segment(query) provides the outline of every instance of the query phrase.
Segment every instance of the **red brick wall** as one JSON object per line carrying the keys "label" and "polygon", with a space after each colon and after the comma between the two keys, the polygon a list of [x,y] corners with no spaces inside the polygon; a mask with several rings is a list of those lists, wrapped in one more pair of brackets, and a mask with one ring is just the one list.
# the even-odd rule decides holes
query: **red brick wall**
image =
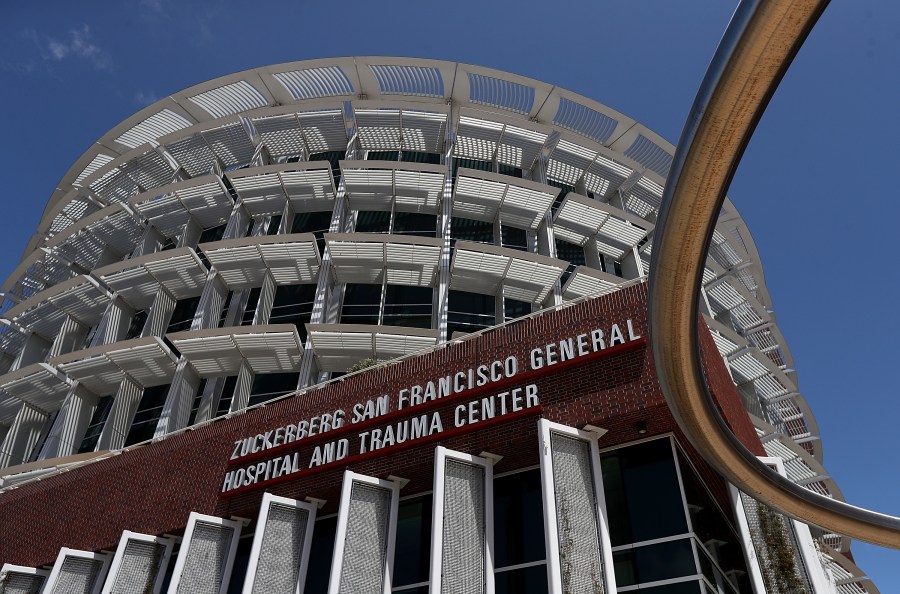
{"label": "red brick wall", "polygon": [[[52,562],[61,546],[91,550],[114,549],[123,529],[156,534],[181,533],[190,511],[255,519],[263,491],[301,499],[310,496],[328,500],[322,513],[336,512],[343,470],[348,469],[382,478],[391,474],[410,479],[403,495],[432,489],[433,450],[437,444],[476,455],[484,450],[503,456],[494,471],[501,473],[538,463],[537,419],[541,417],[576,427],[590,423],[610,430],[599,442],[603,448],[655,434],[674,432],[724,506],[724,482],[698,458],[681,437],[660,392],[647,342],[646,283],[489,333],[481,337],[334,383],[324,388],[207,425],[11,491],[0,496],[0,561],[34,566]],[[235,440],[340,408],[348,411],[356,403],[387,394],[395,407],[399,389],[509,356],[517,355],[520,368],[511,385],[490,384],[431,404],[444,418],[444,432],[432,440],[420,440],[389,448],[370,456],[358,456],[225,498],[219,493]],[[526,375],[531,348],[602,327],[606,333],[615,322],[624,330],[629,317],[643,339]],[[456,405],[534,382],[539,388],[540,408],[454,432],[453,409]],[[708,380],[722,412],[732,429],[755,453],[763,450],[706,327],[701,329],[701,347]],[[349,426],[345,435],[333,432],[320,438],[326,442],[344,435],[350,439],[354,452],[358,426]],[[311,439],[291,444],[305,462],[315,441]],[[640,419],[647,424],[647,433],[641,436],[634,426]],[[417,414],[412,408],[406,418]]]}

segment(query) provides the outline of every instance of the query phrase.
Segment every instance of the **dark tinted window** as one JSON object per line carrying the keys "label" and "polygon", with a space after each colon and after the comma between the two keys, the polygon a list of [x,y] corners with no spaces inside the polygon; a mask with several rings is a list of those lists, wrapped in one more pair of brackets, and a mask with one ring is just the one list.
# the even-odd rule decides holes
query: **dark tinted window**
{"label": "dark tinted window", "polygon": [[242,538],[239,540],[230,578],[229,586],[227,590],[227,594],[239,594],[242,592],[250,557],[252,550],[253,536]]}
{"label": "dark tinted window", "polygon": [[381,300],[382,285],[348,283],[345,288],[341,317],[341,323],[348,324],[362,324],[377,325]]}
{"label": "dark tinted window", "polygon": [[251,388],[248,406],[252,406],[296,390],[299,378],[299,372],[291,372],[287,373],[281,373],[259,374],[255,376]]}
{"label": "dark tinted window", "polygon": [[79,448],[78,453],[91,452],[95,450],[104,425],[107,419],[113,403],[113,396],[107,396],[99,399],[98,403],[93,412],[91,419]]}
{"label": "dark tinted window", "polygon": [[198,244],[222,240],[227,225],[223,224],[218,226],[205,229],[200,235],[198,242]]}
{"label": "dark tinted window", "polygon": [[228,376],[225,379],[217,408],[216,416],[220,416],[229,412],[237,380],[237,376]]}
{"label": "dark tinted window", "polygon": [[311,550],[306,579],[304,594],[327,594],[329,577],[334,549],[337,523],[337,516],[316,521],[312,537]]}
{"label": "dark tinted window", "polygon": [[545,559],[545,546],[540,470],[536,469],[494,479],[494,500],[495,567],[499,568],[537,561]]}
{"label": "dark tinted window", "polygon": [[127,446],[142,442],[152,438],[155,432],[169,389],[169,384],[145,389],[140,401],[124,445]]}
{"label": "dark tinted window", "polygon": [[505,225],[501,225],[501,230],[502,246],[508,248],[524,251],[528,251],[527,239],[527,235],[525,230]]}
{"label": "dark tinted window", "polygon": [[548,592],[548,582],[546,565],[538,565],[519,569],[495,573],[495,594],[544,594]]}
{"label": "dark tinted window", "polygon": [[494,243],[494,226],[492,222],[481,221],[472,219],[457,217],[452,217],[450,225],[450,235],[452,240],[460,240],[492,244]]}
{"label": "dark tinted window", "polygon": [[255,287],[250,290],[240,325],[244,326],[253,324],[253,323],[261,292],[261,287]]}
{"label": "dark tinted window", "polygon": [[695,575],[697,571],[690,539],[684,539],[619,551],[613,554],[617,586],[628,586],[636,584],[652,582],[690,575]]}
{"label": "dark tinted window", "polygon": [[279,214],[271,216],[270,220],[267,227],[266,234],[269,235],[277,235],[282,219],[282,215]]}
{"label": "dark tinted window", "polygon": [[357,215],[355,228],[356,232],[365,233],[388,233],[390,224],[390,212],[386,211],[359,211]]}
{"label": "dark tinted window", "polygon": [[517,318],[528,314],[532,312],[532,307],[531,303],[508,298],[504,298],[504,319],[509,320]]}
{"label": "dark tinted window", "polygon": [[601,457],[604,487],[608,509],[611,543],[615,546],[670,536],[687,532],[687,524],[669,438],[655,440],[605,453]]}
{"label": "dark tinted window", "polygon": [[394,212],[394,218],[393,233],[429,237],[436,237],[437,219],[436,215],[424,213],[398,212]]}
{"label": "dark tinted window", "polygon": [[429,581],[430,546],[432,511],[432,495],[426,495],[399,502],[393,581],[395,587]]}
{"label": "dark tinted window", "polygon": [[306,339],[306,329],[305,324],[310,321],[315,295],[316,285],[312,284],[304,285],[288,285],[276,287],[269,323],[274,324],[295,324],[302,341]]}
{"label": "dark tinted window", "polygon": [[423,287],[399,285],[386,285],[385,290],[385,302],[383,320],[383,325],[427,328],[431,328],[433,289],[429,287]]}
{"label": "dark tinted window", "polygon": [[495,325],[495,297],[491,295],[485,295],[467,292],[450,290],[448,300],[448,338],[452,338],[454,332],[469,333]]}
{"label": "dark tinted window", "polygon": [[130,339],[140,337],[140,336],[148,317],[148,313],[146,310],[142,310],[135,313],[130,322],[128,330],[125,339]]}
{"label": "dark tinted window", "polygon": [[189,330],[190,328],[200,300],[200,296],[179,300],[177,301],[166,332],[175,332]]}

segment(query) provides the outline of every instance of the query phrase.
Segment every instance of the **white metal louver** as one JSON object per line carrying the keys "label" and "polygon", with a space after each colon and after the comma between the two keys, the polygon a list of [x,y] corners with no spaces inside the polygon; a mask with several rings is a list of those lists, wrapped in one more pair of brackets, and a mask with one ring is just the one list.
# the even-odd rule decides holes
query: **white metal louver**
{"label": "white metal louver", "polygon": [[606,510],[597,443],[598,434],[573,428],[541,419],[539,423],[539,435],[541,451],[541,473],[544,507],[545,537],[547,550],[549,590],[550,594],[611,594],[616,592]]}
{"label": "white metal louver", "polygon": [[246,594],[302,594],[311,545],[317,507],[313,504],[264,493],[250,557],[242,592]]}
{"label": "white metal louver", "polygon": [[64,546],[60,551],[44,587],[43,594],[99,594],[101,590],[110,562],[110,555],[103,553],[96,553],[70,549]]}
{"label": "white metal louver", "polygon": [[437,594],[492,594],[494,590],[493,549],[493,468],[490,460],[438,446],[435,451],[434,500],[432,515],[432,539],[430,569],[431,592]]}
{"label": "white metal louver", "polygon": [[3,594],[40,594],[49,573],[48,571],[34,568],[14,565],[6,563],[0,569],[0,583],[6,590],[0,590]]}
{"label": "white metal louver", "polygon": [[[809,592],[829,592],[833,591],[824,573],[817,549],[807,525],[789,518],[757,501],[729,485],[729,490],[734,508],[749,573],[755,591],[788,594],[779,586],[775,585],[772,574],[774,552],[770,550],[771,543],[780,541],[794,552],[793,559],[783,559],[779,561],[782,570],[794,569],[794,584],[801,584]],[[782,476],[787,476],[782,459],[777,457],[758,457],[761,461]]]}
{"label": "white metal louver", "polygon": [[163,579],[171,554],[174,543],[171,539],[133,532],[126,530],[119,541],[102,594],[129,594],[137,592],[149,594],[159,594]]}
{"label": "white metal louver", "polygon": [[241,524],[236,521],[191,512],[186,530],[176,562],[167,594],[223,594],[227,592],[233,563],[241,530]]}
{"label": "white metal louver", "polygon": [[334,552],[329,583],[328,594],[389,594],[391,590],[391,580],[400,484],[346,471],[343,480]]}

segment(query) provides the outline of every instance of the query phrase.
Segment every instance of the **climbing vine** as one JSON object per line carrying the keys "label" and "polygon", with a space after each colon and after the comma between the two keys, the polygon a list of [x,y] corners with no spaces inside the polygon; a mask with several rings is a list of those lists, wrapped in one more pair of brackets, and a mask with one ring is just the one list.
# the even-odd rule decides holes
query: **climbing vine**
{"label": "climbing vine", "polygon": [[767,567],[763,568],[763,575],[767,590],[781,594],[808,594],[801,573],[802,569],[797,566],[795,549],[788,537],[788,529],[782,516],[761,503],[757,503],[757,510],[762,540],[766,547]]}

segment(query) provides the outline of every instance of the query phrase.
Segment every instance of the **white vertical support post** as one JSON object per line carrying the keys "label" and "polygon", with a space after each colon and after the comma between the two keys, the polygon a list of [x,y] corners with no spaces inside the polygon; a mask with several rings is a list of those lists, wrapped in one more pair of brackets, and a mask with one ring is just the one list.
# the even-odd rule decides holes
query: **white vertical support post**
{"label": "white vertical support post", "polygon": [[169,324],[176,305],[176,299],[161,285],[160,285],[148,315],[147,327],[144,328],[150,330],[144,335],[160,336],[164,335]]}
{"label": "white vertical support post", "polygon": [[126,336],[131,319],[135,314],[134,310],[119,297],[115,295],[108,305],[104,313],[101,323],[92,337],[90,347],[100,346],[120,341]]}
{"label": "white vertical support post", "polygon": [[543,497],[549,590],[550,594],[562,594],[570,592],[602,592],[606,594],[616,594],[616,588],[597,440],[599,435],[542,419],[538,423],[541,456],[540,460]]}
{"label": "white vertical support post", "polygon": [[351,594],[357,592],[379,592],[383,594],[390,594],[400,485],[396,482],[374,478],[345,470],[343,481],[334,551],[329,582],[328,594]]}
{"label": "white vertical support post", "polygon": [[90,421],[94,407],[98,405],[99,398],[76,383],[70,389],[56,418],[40,454],[38,459],[48,459],[72,455],[76,452]]}
{"label": "white vertical support post", "polygon": [[112,560],[109,572],[101,594],[123,594],[133,592],[139,592],[143,594],[159,594],[174,544],[172,539],[124,530]]}
{"label": "white vertical support post", "polygon": [[196,247],[203,230],[193,217],[194,216],[190,216],[180,237],[178,238],[177,247]]}
{"label": "white vertical support post", "polygon": [[177,363],[175,372],[154,434],[154,438],[179,430],[187,426],[194,397],[200,383],[200,377],[185,358],[181,357]]}
{"label": "white vertical support post", "polygon": [[[760,506],[765,506],[729,484],[729,489],[744,547],[745,556],[755,594],[766,594],[764,572],[769,571],[773,564],[765,535],[760,533],[765,531],[760,520]],[[812,594],[834,594],[834,589],[825,573],[809,528],[806,524],[792,519],[774,510],[768,510],[776,520],[768,529],[779,531],[790,548],[794,549],[795,573],[799,581],[807,581]],[[765,464],[783,476],[787,477],[783,459],[776,457],[757,457]]]}
{"label": "white vertical support post", "polygon": [[228,291],[227,286],[213,267],[208,273],[194,319],[191,325],[191,330],[217,328],[221,317]]}
{"label": "white vertical support post", "polygon": [[66,317],[51,345],[48,357],[53,357],[72,352],[79,349],[83,343],[87,335],[88,328],[87,328],[70,315],[66,315]]}
{"label": "white vertical support post", "polygon": [[277,496],[266,492],[263,497],[242,592],[244,594],[303,594],[317,509],[315,504]]}
{"label": "white vertical support post", "polygon": [[110,562],[110,555],[105,553],[96,553],[70,549],[64,546],[59,553],[44,587],[43,594],[68,594],[72,592],[82,592],[86,594],[100,594]]}
{"label": "white vertical support post", "polygon": [[241,522],[191,512],[168,590],[168,594],[188,593],[193,594],[223,594],[227,592],[241,529]]}
{"label": "white vertical support post", "polygon": [[28,458],[38,441],[48,417],[46,414],[32,407],[28,403],[23,403],[4,439],[0,451],[0,468],[17,465],[28,462]]}
{"label": "white vertical support post", "polygon": [[294,218],[296,213],[290,200],[289,199],[285,201],[285,206],[282,213],[282,218],[279,225],[278,234],[288,234],[292,228]]}
{"label": "white vertical support post", "polygon": [[157,252],[165,241],[165,239],[157,229],[149,224],[145,229],[144,234],[132,253],[133,258]]}
{"label": "white vertical support post", "polygon": [[459,591],[479,591],[485,594],[494,594],[493,543],[493,460],[451,450],[439,445],[435,451],[434,489],[432,515],[432,535],[430,569],[430,594],[452,594]]}
{"label": "white vertical support post", "polygon": [[443,244],[439,262],[437,289],[434,293],[433,306],[433,327],[439,331],[438,342],[444,342],[449,339],[447,331],[451,257],[451,237],[453,194],[453,160],[452,153],[456,135],[456,130],[453,117],[451,117],[447,130],[442,158],[445,166],[445,176],[444,185],[441,197],[441,210],[438,219],[438,237],[443,240]]}
{"label": "white vertical support post", "polygon": [[30,567],[21,566],[5,563],[0,570],[0,584],[4,584],[7,587],[10,594],[18,592],[27,593],[40,593],[46,581],[49,571]]}
{"label": "white vertical support post", "polygon": [[117,450],[123,447],[131,424],[143,393],[143,388],[127,375],[125,375],[115,396],[109,415],[101,433],[98,443],[97,450]]}
{"label": "white vertical support post", "polygon": [[589,238],[584,245],[585,262],[588,267],[598,270],[603,271],[604,267],[601,259],[602,257],[599,252],[596,236],[594,236]]}
{"label": "white vertical support post", "polygon": [[268,324],[271,316],[276,289],[275,281],[270,271],[266,270],[255,314],[254,316],[253,325],[261,325]]}
{"label": "white vertical support post", "polygon": [[25,341],[15,360],[11,366],[10,371],[14,371],[34,363],[46,361],[46,356],[50,349],[51,343],[30,330],[26,335]]}
{"label": "white vertical support post", "polygon": [[241,410],[247,407],[254,378],[254,372],[247,361],[243,360],[237,376],[237,379],[231,401],[230,412]]}
{"label": "white vertical support post", "polygon": [[239,200],[235,204],[223,233],[223,239],[231,239],[245,237],[247,229],[250,222],[250,216]]}

